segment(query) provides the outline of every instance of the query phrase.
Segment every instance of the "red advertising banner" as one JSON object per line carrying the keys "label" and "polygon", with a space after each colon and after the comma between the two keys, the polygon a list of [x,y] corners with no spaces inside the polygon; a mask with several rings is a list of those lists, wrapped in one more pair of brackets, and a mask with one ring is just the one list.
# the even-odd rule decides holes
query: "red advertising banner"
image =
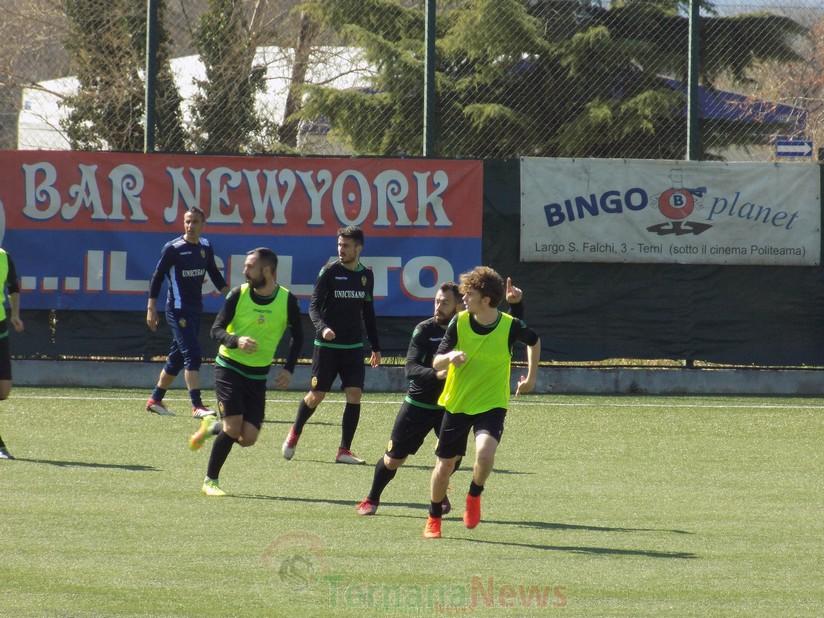
{"label": "red advertising banner", "polygon": [[37,151],[0,152],[0,241],[12,254],[29,296],[26,307],[142,310],[149,279],[164,242],[182,233],[183,214],[191,205],[203,209],[208,220],[204,234],[211,239],[232,286],[240,283],[235,257],[258,245],[270,246],[282,257],[288,272],[278,273],[282,283],[296,285],[301,297],[307,295],[318,271],[335,252],[335,232],[340,226],[359,225],[365,232],[364,264],[380,270],[383,310],[387,315],[424,315],[438,285],[479,263],[482,216],[482,164],[478,161],[416,159],[261,157]]}

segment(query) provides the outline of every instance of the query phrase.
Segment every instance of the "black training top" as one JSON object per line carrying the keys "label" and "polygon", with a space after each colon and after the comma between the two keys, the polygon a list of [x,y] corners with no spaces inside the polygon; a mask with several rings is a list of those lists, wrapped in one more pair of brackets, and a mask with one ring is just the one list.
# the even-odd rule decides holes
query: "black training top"
{"label": "black training top", "polygon": [[[321,347],[351,349],[363,346],[362,323],[365,327],[372,351],[380,352],[373,301],[374,277],[372,271],[359,264],[354,271],[347,269],[338,260],[322,269],[315,284],[309,308],[309,314],[316,330],[314,345]],[[335,339],[331,341],[324,341],[321,334],[325,328],[331,328],[335,333]]]}

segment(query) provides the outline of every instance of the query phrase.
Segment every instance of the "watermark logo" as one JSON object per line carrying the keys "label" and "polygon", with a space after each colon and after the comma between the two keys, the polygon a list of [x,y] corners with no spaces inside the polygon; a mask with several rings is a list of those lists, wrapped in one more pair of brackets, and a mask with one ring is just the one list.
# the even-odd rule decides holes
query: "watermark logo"
{"label": "watermark logo", "polygon": [[568,603],[566,586],[525,583],[502,582],[491,576],[485,578],[475,575],[466,583],[420,584],[409,583],[399,584],[383,584],[347,582],[340,576],[328,576],[324,578],[328,584],[328,606],[332,608],[419,612],[424,610],[434,614],[449,615],[459,615],[473,612],[480,609],[519,609],[532,614],[566,607]]}
{"label": "watermark logo", "polygon": [[312,533],[304,531],[292,531],[276,538],[264,551],[261,556],[262,563],[275,572],[281,584],[297,592],[302,592],[311,588],[326,575],[327,568],[323,552],[323,542],[320,537]]}
{"label": "watermark logo", "polygon": [[567,587],[562,585],[504,581],[491,576],[474,575],[462,582],[451,581],[418,584],[413,582],[395,583],[380,583],[365,581],[352,581],[339,574],[329,572],[324,555],[324,542],[318,535],[305,531],[293,531],[275,538],[261,554],[261,563],[273,572],[275,580],[292,592],[315,596],[326,594],[325,604],[330,609],[385,611],[417,614],[422,611],[436,615],[470,615],[481,609],[510,609],[521,610],[531,615],[566,607],[568,603]]}

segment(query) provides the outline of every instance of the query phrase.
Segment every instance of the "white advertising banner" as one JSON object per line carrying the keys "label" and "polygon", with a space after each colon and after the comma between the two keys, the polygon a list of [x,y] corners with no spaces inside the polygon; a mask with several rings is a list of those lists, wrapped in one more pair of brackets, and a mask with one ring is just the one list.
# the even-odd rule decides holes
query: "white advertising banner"
{"label": "white advertising banner", "polygon": [[521,158],[521,230],[520,259],[526,262],[555,261],[762,265],[816,265],[820,264],[821,226],[820,172],[817,164],[736,163],[589,159]]}

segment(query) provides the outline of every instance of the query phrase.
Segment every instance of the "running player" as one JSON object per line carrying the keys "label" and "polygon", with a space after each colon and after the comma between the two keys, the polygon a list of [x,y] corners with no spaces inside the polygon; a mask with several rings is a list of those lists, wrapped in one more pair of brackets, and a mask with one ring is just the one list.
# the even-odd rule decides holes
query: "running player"
{"label": "running player", "polygon": [[169,283],[166,310],[166,321],[171,329],[173,337],[166,363],[160,374],[155,388],[146,404],[146,410],[160,415],[173,415],[163,402],[163,398],[182,368],[192,404],[192,414],[196,419],[215,413],[204,405],[201,396],[199,371],[201,364],[201,350],[198,337],[203,306],[202,299],[202,284],[207,273],[216,288],[224,295],[230,290],[215,263],[213,246],[201,234],[205,221],[205,214],[198,207],[190,207],[184,216],[184,234],[167,243],[163,248],[161,256],[151,279],[146,320],[149,330],[156,331],[158,324],[158,315],[156,303],[164,279]]}
{"label": "running player", "polygon": [[373,300],[374,277],[372,271],[364,267],[359,260],[364,244],[363,232],[358,227],[350,226],[338,230],[337,237],[338,260],[324,267],[318,276],[310,303],[309,314],[316,329],[314,342],[312,374],[310,389],[299,405],[295,421],[281,447],[284,459],[291,460],[305,425],[325,397],[336,377],[340,376],[346,400],[342,421],[342,435],[335,462],[347,464],[361,464],[366,463],[351,452],[351,446],[359,421],[365,373],[363,358],[363,340],[361,323],[365,325],[371,348],[370,364],[373,368],[379,366],[381,358]]}
{"label": "running player", "polygon": [[208,496],[224,496],[225,492],[218,486],[219,474],[234,444],[244,447],[252,446],[256,441],[264,419],[267,376],[279,342],[287,327],[291,330],[291,344],[285,364],[275,380],[275,387],[285,390],[289,385],[303,341],[303,336],[297,299],[276,281],[277,255],[268,248],[258,248],[248,252],[244,265],[246,283],[230,292],[211,329],[211,336],[221,344],[215,366],[215,388],[222,425],[216,426],[211,418],[204,418],[199,429],[189,440],[190,449],[198,450],[209,436],[216,435],[201,492]]}
{"label": "running player", "polygon": [[[0,249],[0,400],[8,399],[12,386],[11,363],[8,326],[10,322],[16,332],[23,332],[24,324],[20,317],[20,309],[19,296],[20,290],[15,266],[10,256],[4,249]],[[0,459],[14,460],[0,436]],[[6,312],[5,304],[6,288],[8,292],[8,296],[10,311],[10,316]]]}
{"label": "running player", "polygon": [[[443,389],[446,370],[435,371],[432,367],[432,362],[447,326],[463,305],[458,285],[452,282],[441,284],[435,297],[433,317],[423,321],[415,327],[406,358],[405,373],[409,383],[409,389],[393,426],[390,441],[385,454],[376,464],[372,485],[368,496],[357,505],[356,510],[359,515],[373,515],[377,510],[383,490],[394,477],[398,468],[404,463],[409,454],[415,454],[430,431],[437,435],[443,419],[444,408],[437,403]],[[522,317],[522,291],[513,285],[508,277],[506,288],[506,298],[513,316]],[[445,496],[443,514],[449,513],[451,506]]]}
{"label": "running player", "polygon": [[502,436],[509,398],[512,347],[517,340],[527,344],[528,372],[518,380],[516,395],[534,390],[540,356],[540,337],[520,320],[501,312],[497,308],[504,296],[504,283],[499,274],[489,267],[480,266],[460,276],[460,288],[466,308],[450,322],[433,361],[435,371],[447,369],[446,382],[438,403],[446,408],[436,450],[437,460],[431,477],[430,508],[423,536],[427,538],[440,538],[443,502],[456,460],[465,454],[469,431],[474,430],[476,455],[463,520],[467,528],[475,528],[481,519],[480,497],[493,466],[495,453]]}

